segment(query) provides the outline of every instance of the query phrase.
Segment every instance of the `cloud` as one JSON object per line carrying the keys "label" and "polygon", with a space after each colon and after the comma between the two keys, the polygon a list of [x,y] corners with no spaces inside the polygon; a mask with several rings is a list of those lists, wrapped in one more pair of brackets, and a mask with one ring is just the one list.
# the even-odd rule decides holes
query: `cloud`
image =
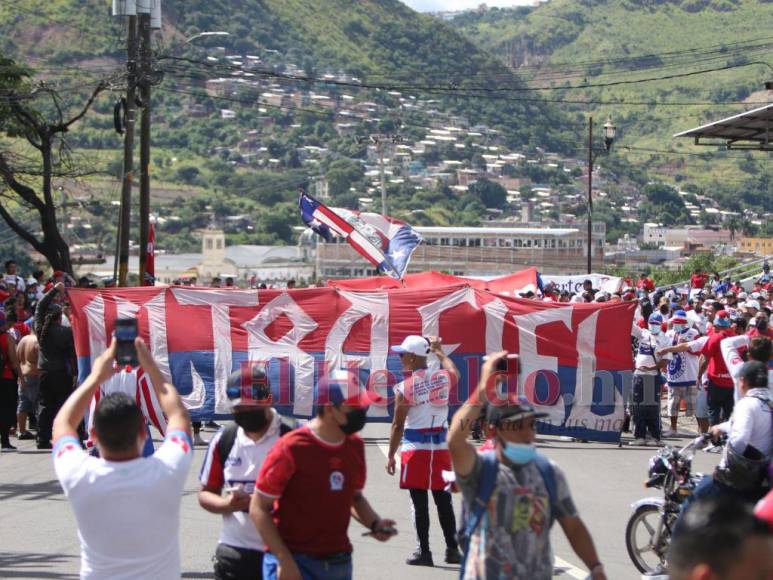
{"label": "cloud", "polygon": [[490,7],[502,7],[524,5],[529,5],[535,3],[531,0],[401,0],[406,4],[418,11],[455,11],[476,8],[483,2]]}

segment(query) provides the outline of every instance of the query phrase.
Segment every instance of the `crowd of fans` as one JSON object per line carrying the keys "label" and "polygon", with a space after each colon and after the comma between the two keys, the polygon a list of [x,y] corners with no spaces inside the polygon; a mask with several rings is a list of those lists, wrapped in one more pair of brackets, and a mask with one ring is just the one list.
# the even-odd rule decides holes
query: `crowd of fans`
{"label": "crowd of fans", "polygon": [[[352,578],[350,518],[361,523],[366,534],[383,543],[397,533],[395,521],[381,516],[363,493],[366,477],[364,443],[357,433],[365,426],[367,409],[378,397],[359,386],[349,372],[329,373],[316,384],[317,415],[302,427],[294,424],[271,407],[271,386],[264,368],[256,365],[234,372],[226,388],[235,424],[220,428],[209,444],[201,439],[175,387],[165,380],[142,339],[135,340],[139,369],[120,368],[115,364],[116,342],[94,362],[88,379],[76,387],[75,352],[67,315],[66,286],[90,286],[58,272],[47,280],[42,273],[24,280],[9,260],[0,290],[4,294],[5,327],[1,334],[0,429],[3,450],[15,449],[9,440],[14,429],[19,440],[36,438],[38,449],[53,448],[56,474],[75,512],[81,544],[82,578],[180,578],[179,532],[180,498],[195,444],[208,444],[199,478],[201,508],[222,517],[222,529],[214,557],[215,578]],[[748,289],[696,271],[686,287],[658,289],[645,274],[613,293],[596,290],[588,279],[577,294],[561,292],[552,284],[522,297],[561,303],[635,301],[636,313],[632,329],[633,377],[630,392],[624,393],[634,432],[632,445],[657,445],[678,434],[680,412],[696,418],[698,430],[727,441],[718,468],[697,487],[694,500],[677,527],[669,556],[671,578],[736,578],[742,572],[773,574],[771,496],[760,502],[756,517],[750,509],[769,487],[773,432],[769,375],[773,331],[769,326],[773,283],[767,264]],[[397,386],[386,473],[396,474],[411,500],[417,547],[405,562],[413,566],[434,566],[429,546],[429,495],[436,505],[446,546],[445,563],[461,564],[462,578],[549,578],[552,574],[551,526],[556,521],[593,580],[607,579],[590,533],[576,510],[568,480],[559,466],[539,453],[535,446],[537,421],[543,417],[525,398],[514,395],[501,405],[485,405],[485,393],[505,380],[500,369],[508,353],[490,353],[468,401],[449,419],[448,387],[458,379],[458,370],[443,352],[439,337],[410,336],[391,350],[399,356],[407,378]],[[462,492],[464,509],[458,534],[450,489]],[[165,438],[159,449],[149,448],[149,421]],[[662,394],[666,392],[669,430],[662,431]],[[477,428],[487,440],[483,447],[474,446],[470,436]],[[211,287],[234,287],[233,279],[213,279]],[[428,372],[428,356],[439,358],[441,370]],[[728,549],[706,549],[719,541]],[[83,422],[90,406],[88,435]],[[140,384],[151,390],[142,399]]]}

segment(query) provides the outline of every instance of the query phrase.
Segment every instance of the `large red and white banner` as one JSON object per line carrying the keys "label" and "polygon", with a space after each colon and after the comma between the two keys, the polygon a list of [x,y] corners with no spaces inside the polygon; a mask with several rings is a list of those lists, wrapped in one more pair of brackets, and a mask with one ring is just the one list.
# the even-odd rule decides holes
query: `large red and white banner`
{"label": "large red and white banner", "polygon": [[[630,331],[635,307],[634,303],[560,304],[525,300],[466,285],[367,291],[327,288],[284,290],[234,290],[185,287],[153,287],[103,290],[69,289],[81,379],[89,372],[93,359],[105,350],[117,316],[137,316],[139,328],[164,373],[182,393],[194,418],[204,419],[229,413],[225,392],[228,375],[247,361],[266,361],[276,406],[283,412],[306,418],[315,412],[317,379],[328,369],[358,367],[367,386],[385,397],[387,404],[370,409],[372,420],[388,420],[392,409],[392,386],[403,379],[399,358],[388,350],[409,334],[442,336],[443,348],[460,369],[461,381],[449,395],[451,407],[460,405],[477,382],[483,354],[504,349],[520,355],[518,379],[507,386],[518,389],[549,415],[541,431],[602,440],[616,440],[622,418],[621,392],[630,380],[631,358]],[[438,362],[430,358],[430,369]]]}

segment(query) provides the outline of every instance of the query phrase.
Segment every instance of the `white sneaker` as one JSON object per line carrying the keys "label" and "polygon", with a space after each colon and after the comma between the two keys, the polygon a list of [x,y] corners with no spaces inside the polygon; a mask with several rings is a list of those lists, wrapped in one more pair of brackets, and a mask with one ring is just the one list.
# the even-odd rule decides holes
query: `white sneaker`
{"label": "white sneaker", "polygon": [[198,434],[194,434],[193,440],[194,446],[206,446],[208,445],[208,441],[204,440],[201,436],[201,435],[197,433]]}
{"label": "white sneaker", "polygon": [[648,445],[659,447],[665,446],[664,445],[664,444],[660,439],[656,439],[654,440],[650,440],[648,441]]}
{"label": "white sneaker", "polygon": [[636,439],[633,441],[629,442],[629,446],[646,446],[646,444],[647,444],[645,439],[639,438],[640,439]]}
{"label": "white sneaker", "polygon": [[677,437],[679,433],[675,430],[670,429],[662,433],[662,437],[666,438],[670,438]]}

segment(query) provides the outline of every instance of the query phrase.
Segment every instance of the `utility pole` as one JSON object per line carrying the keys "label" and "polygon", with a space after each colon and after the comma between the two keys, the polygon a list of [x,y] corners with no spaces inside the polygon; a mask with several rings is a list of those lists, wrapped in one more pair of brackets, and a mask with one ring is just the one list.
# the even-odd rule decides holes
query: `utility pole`
{"label": "utility pole", "polygon": [[385,217],[387,214],[387,194],[385,182],[384,153],[383,143],[381,140],[377,140],[376,145],[379,156],[380,170],[381,199],[381,212]]}
{"label": "utility pole", "polygon": [[[384,154],[384,147],[389,141],[394,145],[402,142],[402,136],[398,134],[387,135],[379,134],[371,134],[369,138],[372,143],[375,144],[379,159],[381,191],[381,211],[382,215],[387,215],[387,195],[385,179]],[[362,143],[366,140],[362,138],[357,138],[357,143]]]}
{"label": "utility pole", "polygon": [[588,175],[587,222],[587,273],[592,274],[592,214],[593,210],[592,205],[592,185],[593,163],[593,119],[592,115],[589,119],[588,148]]}
{"label": "utility pole", "polygon": [[152,36],[151,21],[151,12],[139,13],[140,58],[141,68],[139,76],[140,98],[142,105],[140,136],[140,198],[139,211],[140,215],[139,226],[139,286],[144,285],[149,237],[150,189],[150,168],[151,82],[152,73],[151,68],[151,40]]}
{"label": "utility pole", "polygon": [[120,205],[119,226],[119,239],[118,286],[126,286],[127,282],[129,254],[129,236],[131,213],[131,195],[133,172],[133,152],[134,142],[137,58],[137,15],[128,15],[127,49],[127,86],[125,112],[126,119],[124,139],[123,164],[123,175]]}

